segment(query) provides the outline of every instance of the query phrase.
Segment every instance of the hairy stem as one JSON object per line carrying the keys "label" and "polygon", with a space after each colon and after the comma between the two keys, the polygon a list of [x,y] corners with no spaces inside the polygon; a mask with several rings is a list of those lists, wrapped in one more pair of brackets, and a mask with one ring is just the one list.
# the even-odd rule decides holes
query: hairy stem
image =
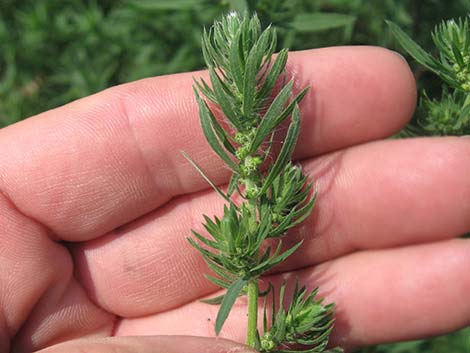
{"label": "hairy stem", "polygon": [[258,305],[258,295],[259,297],[258,288],[258,279],[248,282],[248,322],[247,337],[246,344],[251,347],[255,348],[256,343],[257,339],[257,327]]}
{"label": "hairy stem", "polygon": [[[258,305],[258,299],[259,295],[258,288],[258,280],[253,278],[248,284],[247,297],[248,295],[248,323],[246,343],[249,346],[255,348],[257,340],[257,327]],[[250,199],[248,205],[251,212],[251,220],[250,225],[253,231],[256,229],[257,221],[256,203],[256,199]],[[245,181],[245,188],[248,190],[256,184],[252,178],[248,177]]]}

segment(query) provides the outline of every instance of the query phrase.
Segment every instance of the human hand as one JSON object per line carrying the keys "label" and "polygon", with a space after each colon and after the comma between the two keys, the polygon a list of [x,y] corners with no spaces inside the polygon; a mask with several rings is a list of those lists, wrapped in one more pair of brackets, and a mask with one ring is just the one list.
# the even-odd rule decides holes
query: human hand
{"label": "human hand", "polygon": [[[243,347],[230,341],[166,335],[214,336],[213,326],[217,308],[199,302],[200,297],[213,296],[216,288],[202,276],[208,271],[199,253],[185,241],[191,229],[201,229],[202,214],[220,214],[222,202],[179,152],[185,149],[218,185],[227,182],[229,174],[207,144],[200,129],[196,104],[191,89],[192,77],[201,73],[189,73],[148,79],[115,87],[0,130],[0,353],[40,351],[49,353],[72,352],[243,352]],[[461,138],[430,138],[376,141],[391,135],[405,125],[414,110],[416,96],[414,80],[407,65],[391,51],[371,47],[341,47],[291,53],[287,71],[296,77],[296,88],[312,87],[301,104],[303,122],[295,157],[314,181],[320,196],[311,218],[286,237],[289,243],[305,237],[304,245],[273,275],[274,279],[291,272],[311,288],[319,285],[327,301],[337,303],[337,319],[332,339],[349,350],[363,345],[442,334],[470,324],[470,277],[470,241],[455,238],[470,229],[470,140]],[[241,342],[244,335],[245,307],[241,298],[224,326],[222,337]]]}

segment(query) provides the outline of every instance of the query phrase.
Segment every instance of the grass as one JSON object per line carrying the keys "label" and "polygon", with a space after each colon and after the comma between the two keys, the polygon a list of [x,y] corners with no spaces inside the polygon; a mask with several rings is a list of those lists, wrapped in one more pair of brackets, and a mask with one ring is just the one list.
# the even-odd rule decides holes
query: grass
{"label": "grass", "polygon": [[[264,24],[273,23],[277,27],[281,39],[278,47],[288,47],[292,50],[343,44],[367,44],[380,45],[393,48],[395,44],[383,20],[391,20],[410,32],[425,47],[430,41],[429,30],[444,17],[452,17],[469,10],[468,0],[454,0],[450,4],[433,0],[416,1],[320,0],[258,0],[248,5],[242,0],[124,0],[120,1],[48,0],[1,0],[0,6],[0,127],[40,112],[101,90],[110,86],[144,77],[198,69],[203,66],[200,48],[201,27],[210,25],[221,13],[232,8],[257,10]],[[422,83],[432,87],[435,81],[421,72],[417,72]]]}

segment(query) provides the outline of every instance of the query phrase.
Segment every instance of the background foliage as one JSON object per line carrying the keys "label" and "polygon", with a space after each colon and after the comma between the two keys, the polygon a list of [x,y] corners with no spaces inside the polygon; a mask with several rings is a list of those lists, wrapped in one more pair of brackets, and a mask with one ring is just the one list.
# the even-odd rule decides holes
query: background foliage
{"label": "background foliage", "polygon": [[[145,77],[194,70],[203,67],[200,42],[202,28],[210,26],[215,18],[229,9],[257,11],[263,24],[273,23],[277,27],[279,35],[279,47],[288,47],[293,50],[345,44],[367,44],[383,46],[403,52],[390,33],[384,20],[389,20],[397,24],[425,49],[435,54],[429,33],[441,20],[463,16],[470,12],[470,0],[385,0],[379,1],[359,0],[142,0],[0,0],[0,128],[32,115],[96,92],[113,85]],[[370,347],[360,352],[365,353],[470,353],[470,328],[450,335],[427,340]],[[420,88],[425,88],[429,98],[438,97],[442,92],[440,80],[433,74],[411,61]]]}

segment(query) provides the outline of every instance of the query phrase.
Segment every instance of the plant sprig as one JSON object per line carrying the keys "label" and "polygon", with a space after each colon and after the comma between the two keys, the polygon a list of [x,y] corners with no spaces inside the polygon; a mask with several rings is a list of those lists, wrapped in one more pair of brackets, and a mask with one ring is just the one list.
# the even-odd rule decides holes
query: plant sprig
{"label": "plant sprig", "polygon": [[470,134],[470,15],[463,19],[445,21],[436,26],[431,36],[440,56],[434,57],[423,49],[395,24],[388,22],[389,27],[396,39],[407,52],[420,64],[437,75],[444,83],[441,99],[429,98],[425,91],[421,97],[418,112],[418,119],[419,127],[413,127],[408,129],[409,134],[414,135],[413,130],[421,130],[419,134],[432,135],[463,135]]}
{"label": "plant sprig", "polygon": [[[266,301],[265,304],[263,323],[264,334],[260,340],[261,352],[269,352],[275,347],[283,346],[283,348],[275,351],[281,353],[294,353],[298,352],[311,353],[320,353],[325,351],[328,341],[327,339],[333,327],[333,304],[323,305],[323,299],[316,299],[318,288],[308,294],[305,287],[299,288],[297,280],[296,281],[290,304],[287,310],[284,309],[284,300],[286,285],[285,281],[281,286],[278,305],[277,307],[273,292],[271,317],[269,326],[269,320],[267,316]],[[297,345],[309,346],[308,349],[296,348]]]}
{"label": "plant sprig", "polygon": [[[210,84],[203,79],[195,80],[195,94],[198,105],[202,130],[210,146],[232,171],[228,191],[223,191],[211,181],[190,157],[186,155],[190,161],[216,191],[227,203],[221,218],[205,216],[203,225],[208,237],[193,230],[193,237],[188,240],[201,254],[214,275],[207,275],[208,280],[227,291],[224,295],[204,301],[210,304],[220,304],[214,331],[219,334],[237,298],[246,295],[248,299],[248,321],[247,344],[263,352],[321,352],[325,351],[333,324],[333,305],[323,305],[321,300],[316,300],[317,290],[308,294],[305,288],[294,288],[294,295],[287,311],[282,308],[285,285],[280,288],[281,303],[276,310],[269,326],[265,323],[263,333],[258,331],[258,299],[276,291],[270,283],[267,291],[261,292],[258,283],[260,277],[290,256],[302,245],[302,240],[285,250],[282,239],[288,230],[302,222],[312,211],[315,201],[311,194],[312,185],[299,167],[290,161],[300,130],[300,111],[298,105],[309,88],[302,89],[292,100],[293,80],[286,82],[287,49],[283,49],[275,56],[277,41],[275,29],[269,27],[263,31],[256,15],[249,17],[232,12],[215,23],[208,31],[204,31],[202,41],[203,55],[209,70]],[[286,122],[289,127],[277,157],[273,162],[270,152],[276,130]],[[221,124],[214,113],[214,107],[218,107],[225,117],[225,124]],[[232,196],[237,192],[243,201],[234,202]],[[266,338],[273,334],[276,338],[266,345]],[[273,246],[263,246],[268,238]]]}

